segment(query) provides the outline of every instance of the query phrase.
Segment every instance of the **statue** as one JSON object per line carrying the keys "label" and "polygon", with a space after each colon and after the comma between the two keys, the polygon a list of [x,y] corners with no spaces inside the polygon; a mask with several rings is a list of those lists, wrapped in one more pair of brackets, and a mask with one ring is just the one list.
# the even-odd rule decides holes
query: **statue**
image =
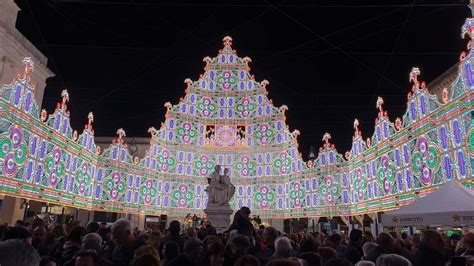
{"label": "statue", "polygon": [[219,174],[221,167],[220,165],[216,165],[214,171],[208,179],[209,185],[206,189],[208,196],[208,203],[213,204],[223,205],[228,204],[235,192],[235,186],[231,183],[230,178],[228,175],[228,168],[224,168],[224,175]]}

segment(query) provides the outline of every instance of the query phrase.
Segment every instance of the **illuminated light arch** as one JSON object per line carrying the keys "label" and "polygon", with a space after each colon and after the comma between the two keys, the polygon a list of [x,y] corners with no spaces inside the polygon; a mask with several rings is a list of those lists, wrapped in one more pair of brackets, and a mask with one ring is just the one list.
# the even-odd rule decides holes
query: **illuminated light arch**
{"label": "illuminated light arch", "polygon": [[[304,163],[298,150],[298,130],[290,131],[286,122],[287,106],[275,107],[267,96],[268,81],[257,82],[250,71],[251,58],[240,58],[232,47],[232,38],[225,36],[222,48],[216,57],[204,57],[204,72],[198,80],[185,79],[185,94],[177,104],[165,103],[166,119],[159,129],[150,128],[150,146],[143,159],[129,155],[124,129],[117,130],[117,136],[108,148],[102,151],[94,142],[93,113],[89,113],[84,130],[80,134],[70,127],[70,116],[67,107],[69,96],[66,90],[61,93],[62,98],[53,114],[39,108],[34,99],[34,88],[28,76],[33,69],[32,59],[25,58],[25,72],[0,89],[0,193],[89,209],[129,213],[185,215],[189,213],[202,214],[207,202],[206,188],[208,178],[216,164],[228,168],[237,192],[230,202],[235,210],[246,205],[262,217],[277,218],[312,216],[344,216],[371,213],[395,208],[413,201],[419,193],[424,194],[453,178],[464,181],[472,181],[474,173],[474,141],[472,107],[474,84],[472,73],[473,51],[469,48],[461,57],[458,76],[451,86],[443,90],[442,102],[429,93],[424,82],[419,80],[420,70],[414,67],[408,76],[412,86],[408,94],[406,113],[392,123],[383,107],[383,99],[379,97],[376,104],[378,111],[373,135],[364,141],[358,119],[354,121],[354,134],[351,149],[342,156],[331,142],[331,135],[327,132],[323,137],[323,144],[316,159]],[[462,31],[471,36],[472,19],[467,19]]]}

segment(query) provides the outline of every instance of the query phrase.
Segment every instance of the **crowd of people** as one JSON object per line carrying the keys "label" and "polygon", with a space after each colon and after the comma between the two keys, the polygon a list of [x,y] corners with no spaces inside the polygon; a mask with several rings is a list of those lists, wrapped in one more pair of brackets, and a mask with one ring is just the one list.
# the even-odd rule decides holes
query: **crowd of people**
{"label": "crowd of people", "polygon": [[40,219],[36,219],[30,224],[19,221],[13,226],[2,225],[0,231],[0,265],[37,266],[73,265],[80,266],[105,266],[109,265],[156,266],[246,266],[263,265],[276,266],[283,265],[320,266],[353,265],[364,266],[375,265],[379,266],[471,265],[474,254],[474,233],[467,233],[463,236],[457,234],[447,237],[434,230],[425,230],[419,235],[408,236],[407,234],[381,233],[374,238],[370,232],[363,232],[357,229],[351,230],[349,236],[342,234],[311,233],[303,231],[287,235],[270,226],[255,228],[249,218],[250,210],[244,206],[236,213],[232,225],[225,233],[217,233],[210,223],[196,229],[191,227],[183,231],[179,221],[170,222],[169,227],[162,232],[157,229],[148,229],[141,231],[132,228],[130,221],[123,219],[116,220],[110,227],[105,223],[90,222],[84,227],[78,222],[71,223],[66,226],[46,224]]}

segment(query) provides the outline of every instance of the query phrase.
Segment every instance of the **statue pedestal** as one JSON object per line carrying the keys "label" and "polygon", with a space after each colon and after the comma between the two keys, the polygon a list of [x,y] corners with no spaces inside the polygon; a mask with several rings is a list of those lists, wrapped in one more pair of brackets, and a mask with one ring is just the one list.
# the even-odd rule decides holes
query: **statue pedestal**
{"label": "statue pedestal", "polygon": [[223,205],[215,204],[208,203],[207,207],[204,210],[207,216],[207,218],[211,223],[212,226],[215,227],[217,232],[220,233],[225,231],[229,228],[230,224],[231,221],[230,216],[233,212],[233,211],[228,203]]}

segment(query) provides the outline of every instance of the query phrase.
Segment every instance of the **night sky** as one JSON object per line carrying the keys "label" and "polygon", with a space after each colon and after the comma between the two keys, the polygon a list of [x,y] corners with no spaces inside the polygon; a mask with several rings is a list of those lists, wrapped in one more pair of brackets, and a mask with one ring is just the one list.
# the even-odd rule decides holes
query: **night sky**
{"label": "night sky", "polygon": [[343,153],[350,148],[354,117],[359,119],[364,139],[372,134],[377,111],[375,107],[377,96],[382,96],[391,121],[404,114],[409,87],[408,76],[411,66],[418,66],[422,73],[420,79],[429,82],[458,62],[459,53],[465,49],[466,41],[460,38],[460,29],[466,17],[471,16],[466,1],[437,1],[329,1],[300,2],[290,1],[222,1],[218,4],[205,1],[153,1],[34,0],[17,2],[21,9],[16,27],[49,59],[48,66],[57,76],[48,80],[42,107],[52,113],[64,87],[69,90],[72,128],[82,130],[88,111],[94,112],[95,120],[94,127],[97,136],[114,136],[117,129],[123,127],[129,137],[149,137],[147,130],[150,126],[159,127],[164,120],[164,102],[178,103],[180,97],[184,96],[184,78],[196,80],[203,71],[202,59],[206,56],[214,57],[222,46],[222,38],[228,34],[234,39],[233,46],[241,57],[252,57],[251,70],[257,81],[268,79],[269,97],[277,107],[283,104],[288,105],[287,120],[291,130],[300,129],[300,150],[306,158],[310,144],[319,147],[324,133],[329,131],[339,152]]}

